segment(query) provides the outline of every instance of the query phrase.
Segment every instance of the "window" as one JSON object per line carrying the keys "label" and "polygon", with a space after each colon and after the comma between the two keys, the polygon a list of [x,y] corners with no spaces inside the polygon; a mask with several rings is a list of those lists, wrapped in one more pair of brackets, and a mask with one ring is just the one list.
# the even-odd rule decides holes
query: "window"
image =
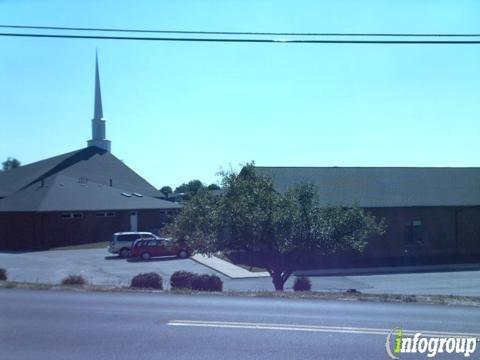
{"label": "window", "polygon": [[422,244],[424,240],[424,226],[422,221],[420,220],[413,220],[411,223],[406,226],[406,242],[412,244]]}
{"label": "window", "polygon": [[158,243],[159,246],[166,246],[168,245],[168,241],[166,240],[159,240]]}
{"label": "window", "polygon": [[417,243],[422,243],[423,241],[423,235],[424,229],[423,224],[421,220],[414,220],[412,223],[412,240]]}
{"label": "window", "polygon": [[79,177],[78,182],[78,183],[82,185],[86,185],[88,182],[88,178],[86,177]]}
{"label": "window", "polygon": [[83,213],[77,212],[73,213],[62,213],[61,216],[62,219],[79,219],[83,218]]}
{"label": "window", "polygon": [[120,241],[125,241],[132,242],[140,238],[141,236],[137,234],[130,234],[126,235],[122,235],[118,236],[117,240]]}
{"label": "window", "polygon": [[98,217],[113,217],[115,216],[115,212],[97,212],[96,215]]}

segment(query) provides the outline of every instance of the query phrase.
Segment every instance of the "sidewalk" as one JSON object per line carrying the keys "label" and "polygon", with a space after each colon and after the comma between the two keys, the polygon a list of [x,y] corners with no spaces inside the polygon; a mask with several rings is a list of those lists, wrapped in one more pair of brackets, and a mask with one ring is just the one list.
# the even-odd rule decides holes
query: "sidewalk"
{"label": "sidewalk", "polygon": [[235,265],[229,262],[223,260],[214,256],[209,257],[201,254],[197,254],[191,257],[191,258],[201,264],[221,273],[226,276],[232,279],[262,278],[270,277],[269,272],[251,272],[241,267]]}
{"label": "sidewalk", "polygon": [[[398,266],[378,267],[319,269],[294,271],[294,276],[350,276],[373,275],[403,274],[414,273],[443,272],[470,271],[475,271],[480,270],[480,264],[476,263],[468,264],[449,264],[427,265]],[[214,256],[209,256],[197,254],[192,257],[193,260],[218,272],[232,279],[267,278],[271,277],[268,272],[251,272],[243,268]]]}
{"label": "sidewalk", "polygon": [[396,274],[411,273],[443,272],[466,271],[473,271],[480,270],[480,263],[471,263],[469,264],[449,264],[427,265],[398,266],[378,267],[369,267],[325,269],[303,270],[295,271],[293,275],[300,276],[333,276],[366,275]]}

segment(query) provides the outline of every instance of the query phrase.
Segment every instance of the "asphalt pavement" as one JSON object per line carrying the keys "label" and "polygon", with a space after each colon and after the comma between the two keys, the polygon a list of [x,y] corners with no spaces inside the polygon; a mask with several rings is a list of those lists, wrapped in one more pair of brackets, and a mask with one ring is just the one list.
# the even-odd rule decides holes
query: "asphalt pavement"
{"label": "asphalt pavement", "polygon": [[[362,303],[343,301],[320,301],[299,299],[259,298],[212,296],[188,296],[151,293],[109,293],[0,289],[0,358],[7,360],[70,359],[223,359],[303,359],[388,359],[385,346],[387,334],[395,327],[401,327],[406,332],[439,333],[443,336],[466,334],[477,336],[480,332],[480,308],[470,307],[405,304]],[[418,355],[400,354],[402,359],[427,359],[426,354]],[[463,355],[440,354],[439,359],[464,358]],[[479,359],[480,345],[470,358]]]}
{"label": "asphalt pavement", "polygon": [[[79,274],[85,277],[88,282],[95,285],[127,286],[133,277],[139,273],[154,271],[162,275],[164,279],[164,286],[168,288],[168,280],[173,272],[180,270],[202,273],[213,273],[218,275],[224,283],[224,290],[250,291],[273,290],[273,286],[270,278],[232,279],[218,272],[191,259],[161,258],[150,261],[135,261],[131,262],[108,253],[106,249],[58,250],[16,253],[0,252],[0,268],[7,268],[9,280],[24,282],[59,284],[63,278],[71,274]],[[480,296],[480,271],[452,271],[373,275],[363,275],[311,276],[312,289],[320,291],[344,291],[350,289],[355,289],[367,293],[380,293],[430,295],[453,295]],[[293,287],[294,275],[286,282],[286,289],[289,290]]]}

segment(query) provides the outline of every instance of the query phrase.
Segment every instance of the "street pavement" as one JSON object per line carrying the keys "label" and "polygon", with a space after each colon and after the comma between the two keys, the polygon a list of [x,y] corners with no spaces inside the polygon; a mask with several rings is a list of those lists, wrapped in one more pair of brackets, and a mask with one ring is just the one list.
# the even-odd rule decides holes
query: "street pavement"
{"label": "street pavement", "polygon": [[[387,334],[395,327],[400,327],[406,332],[438,333],[442,336],[466,334],[477,337],[480,332],[480,309],[474,307],[370,303],[292,299],[209,296],[189,296],[153,293],[125,293],[23,290],[19,289],[0,289],[0,359],[10,360],[67,359],[71,360],[122,359],[270,359],[278,360],[290,359],[388,359],[385,346]],[[426,354],[401,354],[401,359],[427,359]],[[439,354],[438,359],[464,358],[463,355]],[[480,355],[480,343],[477,348],[470,358],[478,359]]]}
{"label": "street pavement", "polygon": [[[109,254],[106,249],[90,249],[88,250],[55,250],[35,252],[15,253],[0,253],[0,268],[6,268],[10,280],[42,283],[59,284],[63,278],[71,274],[79,274],[85,277],[90,284],[103,285],[125,286],[130,284],[131,278],[139,273],[152,271],[160,273],[164,279],[164,284],[168,289],[168,280],[173,272],[180,270],[202,273],[215,273],[223,280],[225,290],[252,291],[273,290],[273,286],[270,278],[258,278],[232,279],[218,272],[191,259],[162,258],[146,262],[142,261],[128,261]],[[430,272],[418,273],[350,276],[320,276],[310,277],[313,290],[324,291],[344,291],[350,289],[355,289],[367,293],[381,293],[425,295],[453,295],[480,296],[480,271],[471,271]],[[293,285],[294,275],[286,282],[286,290],[291,289]]]}

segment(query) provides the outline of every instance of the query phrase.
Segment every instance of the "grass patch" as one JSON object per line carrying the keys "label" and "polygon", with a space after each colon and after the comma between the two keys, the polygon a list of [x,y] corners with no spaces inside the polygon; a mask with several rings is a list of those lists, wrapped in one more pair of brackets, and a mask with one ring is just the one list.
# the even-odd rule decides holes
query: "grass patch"
{"label": "grass patch", "polygon": [[439,305],[455,305],[480,307],[480,297],[476,296],[434,295],[410,295],[388,294],[372,294],[357,292],[328,292],[306,291],[299,292],[257,291],[241,291],[209,292],[190,290],[186,289],[174,290],[137,289],[119,286],[93,285],[86,285],[82,287],[35,283],[26,283],[10,281],[0,281],[0,288],[13,289],[11,288],[38,290],[64,290],[86,292],[84,291],[99,292],[143,292],[161,295],[177,295],[206,296],[249,297],[274,298],[317,300],[354,301],[376,302],[432,304]]}
{"label": "grass patch", "polygon": [[109,241],[104,241],[106,242],[100,242],[83,244],[59,247],[50,249],[51,250],[72,250],[91,249],[95,249],[104,248],[108,247]]}

